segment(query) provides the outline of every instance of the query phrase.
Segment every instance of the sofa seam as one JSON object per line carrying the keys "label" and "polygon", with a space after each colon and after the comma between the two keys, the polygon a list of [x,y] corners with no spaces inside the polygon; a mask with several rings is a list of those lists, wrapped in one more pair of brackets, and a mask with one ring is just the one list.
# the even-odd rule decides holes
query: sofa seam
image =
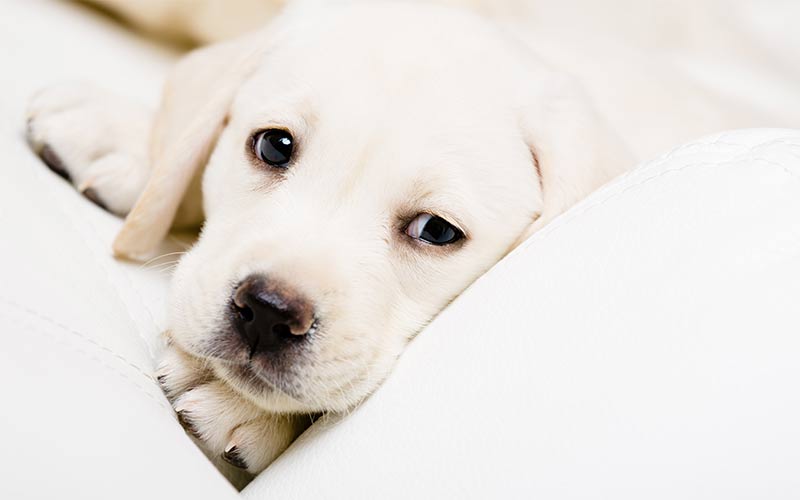
{"label": "sofa seam", "polygon": [[[106,361],[115,360],[123,363],[145,377],[147,381],[155,382],[154,378],[143,371],[133,363],[75,330],[17,304],[2,299],[2,302],[10,306],[27,317],[41,320],[82,341],[83,345],[91,345],[107,355],[104,362],[103,356],[97,356],[75,344],[67,344],[72,350],[99,364],[107,371],[115,374],[139,392],[143,394],[159,408],[167,413],[171,418],[175,418],[171,407],[166,400],[160,400],[151,392],[133,378]],[[33,323],[14,318],[6,314],[4,317],[19,325],[26,325],[52,338],[59,339],[54,333]]]}
{"label": "sofa seam", "polygon": [[[109,357],[115,359],[131,368],[151,382],[155,382],[155,378],[141,367],[137,364],[96,341],[90,337],[67,325],[49,316],[40,313],[24,305],[18,303],[0,295],[0,302],[6,305],[20,313],[37,319],[55,327],[62,331],[71,335],[84,343],[89,344],[98,349]],[[52,337],[52,333],[48,332],[47,334]],[[44,331],[41,327],[36,329]]]}
{"label": "sofa seam", "polygon": [[[570,224],[575,220],[617,198],[633,190],[658,179],[668,174],[701,167],[707,167],[725,166],[741,160],[757,148],[774,144],[789,144],[793,146],[797,144],[783,142],[795,136],[786,136],[788,137],[775,138],[750,146],[747,150],[734,155],[722,162],[703,161],[686,164],[675,168],[659,171],[633,184],[622,187],[617,191],[609,193],[605,198],[585,207],[559,224],[549,229],[545,228],[518,247],[510,258],[514,259],[518,253],[536,244],[547,239],[549,235]],[[673,158],[675,153],[698,143],[692,143],[680,147],[668,153],[653,164],[649,164],[645,169],[635,168],[615,180],[619,180],[629,177],[637,172],[647,172],[662,165],[669,160]],[[795,179],[800,179],[798,175],[790,171],[782,164],[756,156],[752,161],[761,161],[771,166],[780,168]]]}
{"label": "sofa seam", "polygon": [[[83,239],[79,238],[79,240],[88,253],[92,256],[95,261],[99,261],[105,274],[107,283],[123,306],[125,313],[131,321],[137,337],[142,341],[147,352],[151,359],[155,359],[155,353],[154,348],[151,344],[140,331],[139,324],[134,318],[129,310],[129,304],[121,295],[113,284],[111,277],[111,273],[107,265],[104,261],[104,257],[99,255],[97,251]],[[85,231],[80,231],[77,226],[73,207],[65,203],[57,196],[53,196],[57,201],[66,217],[67,221],[78,234],[85,234]],[[91,236],[95,243],[101,244],[96,227],[93,222],[88,222]],[[159,330],[147,306],[143,306],[150,318],[155,330]],[[52,185],[48,185],[48,189],[52,193],[53,189]],[[42,173],[37,169],[37,175],[41,177]],[[126,279],[130,285],[129,277],[125,276]],[[131,283],[131,289],[135,287]]]}
{"label": "sofa seam", "polygon": [[[154,331],[160,330],[149,309],[141,298],[141,295],[126,273],[122,272],[113,273],[108,264],[105,260],[105,256],[99,254],[98,250],[92,245],[86,245],[90,250],[94,258],[101,263],[109,284],[115,283],[111,276],[121,274],[126,283],[133,291],[149,319]],[[155,351],[154,347],[151,343],[143,334],[140,329],[140,322],[136,320],[131,313],[129,302],[117,288],[118,287],[111,285],[115,295],[124,306],[125,313],[131,321],[136,331],[137,336],[142,340],[151,359],[155,360]],[[99,237],[97,226],[93,221],[91,217],[87,217],[86,222],[95,244],[100,245],[106,244],[103,239]]]}

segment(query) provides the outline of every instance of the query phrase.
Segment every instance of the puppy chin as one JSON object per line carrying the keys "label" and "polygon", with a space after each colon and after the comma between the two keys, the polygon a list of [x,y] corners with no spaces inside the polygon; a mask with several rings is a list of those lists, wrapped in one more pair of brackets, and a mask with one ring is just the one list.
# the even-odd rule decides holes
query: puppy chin
{"label": "puppy chin", "polygon": [[210,364],[214,373],[218,378],[226,383],[245,399],[268,412],[277,413],[287,413],[314,412],[313,406],[305,402],[299,385],[293,377],[276,378],[277,382],[255,369],[251,365],[233,364],[218,360],[212,360]]}
{"label": "puppy chin", "polygon": [[287,366],[262,354],[251,356],[248,349],[239,342],[230,342],[230,336],[218,334],[226,328],[213,328],[206,330],[206,334],[198,334],[198,331],[187,332],[185,327],[177,326],[172,329],[168,336],[171,343],[199,361],[211,370],[216,378],[228,385],[246,400],[267,411],[275,413],[305,412],[313,411],[313,405],[307,403],[303,395],[300,373],[303,367],[298,365]]}

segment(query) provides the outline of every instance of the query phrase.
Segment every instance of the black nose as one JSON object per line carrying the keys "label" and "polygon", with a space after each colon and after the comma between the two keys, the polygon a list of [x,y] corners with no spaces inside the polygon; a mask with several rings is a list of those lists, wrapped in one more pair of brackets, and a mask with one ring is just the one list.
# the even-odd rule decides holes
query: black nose
{"label": "black nose", "polygon": [[232,302],[232,319],[236,330],[250,349],[251,356],[260,353],[277,353],[304,341],[314,321],[314,313],[310,303],[292,289],[279,282],[260,275],[251,275],[241,282],[233,293]]}

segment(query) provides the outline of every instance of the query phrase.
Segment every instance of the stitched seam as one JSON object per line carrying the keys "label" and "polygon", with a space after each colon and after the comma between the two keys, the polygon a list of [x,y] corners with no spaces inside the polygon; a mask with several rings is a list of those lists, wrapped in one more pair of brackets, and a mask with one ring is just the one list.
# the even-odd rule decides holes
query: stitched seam
{"label": "stitched seam", "polygon": [[[716,136],[712,136],[705,141],[697,141],[677,146],[665,153],[655,159],[639,163],[622,174],[614,178],[610,183],[600,187],[595,193],[599,194],[607,188],[624,184],[622,181],[630,177],[636,176],[662,166],[665,163],[678,157],[681,153],[688,152],[695,155],[697,151],[692,151],[699,147],[722,146],[729,148],[737,148],[742,146],[738,143],[728,142],[722,140],[737,132],[722,132]],[[764,144],[769,144],[770,141],[752,147],[747,151]],[[720,151],[712,151],[715,153],[720,153]],[[781,139],[775,139],[776,142]]]}
{"label": "stitched seam", "polygon": [[[146,396],[160,408],[173,417],[172,409],[165,399],[158,398],[149,390],[134,379],[115,366],[106,362],[103,358],[81,348],[74,344],[66,343],[54,332],[40,327],[33,323],[14,318],[13,316],[3,315],[3,317],[20,326],[29,327],[54,339],[63,345],[67,345],[73,350],[98,363],[109,371],[114,373]],[[97,349],[102,353],[111,355],[105,359],[117,360],[130,367],[143,376],[149,381],[155,383],[155,379],[136,365],[93,340],[77,331],[25,307],[0,297],[1,301],[29,318],[35,318],[43,321],[53,326],[79,340],[85,345],[89,345]]]}
{"label": "stitched seam", "polygon": [[130,276],[126,270],[120,270],[120,274],[121,274],[134,292],[138,300],[148,317],[152,326],[153,326],[154,331],[160,331],[163,327],[159,325],[155,318],[153,313],[147,301],[144,299],[140,290],[133,282],[130,278]]}
{"label": "stitched seam", "polygon": [[[588,205],[548,231],[541,231],[536,234],[541,234],[540,238],[533,237],[525,244],[521,248],[526,248],[544,239],[557,230],[570,224],[575,220],[592,211],[604,205],[608,202],[656,180],[669,174],[686,171],[692,169],[703,167],[709,168],[727,166],[731,163],[741,160],[734,160],[731,162],[700,162],[688,164],[675,168],[661,171],[636,183],[626,186],[618,191],[611,193],[605,198],[592,205]],[[766,161],[760,158],[753,158],[752,161],[763,161],[768,165],[772,166],[781,165],[774,162]]]}
{"label": "stitched seam", "polygon": [[[624,178],[645,171],[649,171],[661,166],[666,162],[678,158],[681,153],[687,151],[694,155],[697,151],[690,151],[700,147],[719,146],[721,145],[733,149],[742,148],[741,144],[723,141],[723,139],[736,133],[723,133],[711,142],[694,142],[677,147],[659,158],[641,165],[641,168],[636,168],[632,169],[618,179]],[[797,144],[788,141],[796,136],[784,136],[786,137],[773,138],[760,143],[749,146],[746,150],[737,152],[732,152],[732,156],[724,162],[740,160],[751,154],[755,149],[777,145],[799,146]],[[710,153],[720,154],[722,151],[706,151]]]}
{"label": "stitched seam", "polygon": [[[142,300],[129,278],[125,273],[113,273],[105,259],[106,255],[99,255],[98,248],[107,244],[104,239],[100,238],[97,228],[91,217],[86,217],[86,224],[90,229],[90,233],[96,245],[86,245],[90,250],[95,260],[100,263],[108,279],[109,283],[115,283],[112,279],[112,275],[122,274],[129,287],[135,291],[150,321],[155,332],[159,330],[148,308],[142,304]],[[151,359],[155,359],[155,351],[149,340],[144,335],[140,328],[141,324],[131,313],[128,302],[118,288],[112,285],[111,288],[118,299],[123,305],[126,314],[131,321],[137,335],[142,341]]]}
{"label": "stitched seam", "polygon": [[[116,287],[112,285],[111,289],[123,306],[125,313],[131,321],[136,334],[144,344],[145,348],[151,359],[155,359],[154,348],[142,333],[139,327],[139,323],[135,320],[128,309],[128,304],[122,297]],[[56,199],[63,213],[67,215],[66,219],[77,234],[85,234],[87,231],[80,231],[75,221],[74,210],[72,206],[62,202],[59,197],[54,195],[50,198]],[[105,273],[110,286],[113,282],[107,265],[104,261],[104,256],[100,256],[95,248],[82,239],[80,239],[81,244],[95,260],[100,262]],[[88,223],[91,229],[90,233],[95,243],[101,244],[101,240],[93,223]],[[42,174],[41,169],[37,169],[37,176],[41,177]],[[154,329],[158,330],[151,315],[150,320],[153,321]],[[53,189],[51,184],[49,187],[51,194]],[[148,309],[148,315],[150,314]]]}
{"label": "stitched seam", "polygon": [[[726,166],[732,163],[743,161],[754,149],[770,144],[795,144],[786,142],[788,138],[771,139],[748,148],[746,152],[738,154],[723,162],[713,162],[707,161],[692,163],[675,168],[664,170],[645,178],[634,184],[629,185],[608,194],[605,198],[583,208],[569,216],[569,218],[549,229],[544,228],[516,250],[507,260],[514,259],[523,250],[546,239],[549,235],[591,211],[604,205],[611,200],[619,197],[633,190],[658,179],[667,174],[700,167]],[[786,167],[776,162],[759,158],[751,158],[752,161],[762,161],[771,166],[777,166],[786,171]],[[672,152],[657,162],[655,166],[659,166],[671,158]],[[619,179],[625,178],[637,170],[633,170]],[[794,173],[788,172],[794,178],[799,178]],[[646,171],[652,170],[648,165]],[[679,148],[673,151],[679,151],[684,148]],[[641,173],[642,169],[637,171]]]}
{"label": "stitched seam", "polygon": [[[707,148],[710,146],[723,146],[730,149],[736,149],[744,147],[741,143],[727,141],[731,136],[740,135],[742,131],[734,131],[732,132],[724,132],[715,137],[709,138],[705,141],[698,141],[685,144],[676,147],[659,157],[647,162],[643,165],[644,169],[632,169],[625,174],[634,174],[637,170],[650,170],[661,165],[666,161],[676,158],[682,153],[687,152],[691,154],[697,153],[696,149],[701,148]],[[733,158],[745,156],[757,148],[779,145],[800,146],[796,143],[790,141],[797,138],[796,134],[787,136],[770,138],[762,142],[747,147],[747,149],[734,154]],[[720,153],[720,151],[705,151],[709,153]]]}
{"label": "stitched seam", "polygon": [[153,376],[135,363],[122,356],[88,336],[87,336],[68,326],[48,316],[42,314],[14,301],[8,299],[0,295],[0,301],[10,307],[15,309],[20,312],[36,318],[49,324],[91,345],[113,357],[127,365],[149,380],[154,381]]}
{"label": "stitched seam", "polygon": [[[131,280],[127,270],[123,269],[118,269],[118,274],[122,276],[126,283],[132,291],[147,316],[154,331],[158,332],[162,330],[162,328],[155,319],[154,315],[148,304],[144,299],[140,290]],[[145,340],[148,345],[152,358],[156,358],[151,344]]]}

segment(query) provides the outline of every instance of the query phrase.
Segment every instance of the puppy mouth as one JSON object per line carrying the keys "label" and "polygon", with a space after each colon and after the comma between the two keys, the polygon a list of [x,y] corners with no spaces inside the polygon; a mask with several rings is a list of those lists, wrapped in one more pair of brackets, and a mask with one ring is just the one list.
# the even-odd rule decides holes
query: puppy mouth
{"label": "puppy mouth", "polygon": [[249,362],[244,364],[240,363],[224,363],[219,366],[219,375],[236,389],[262,399],[267,396],[279,393],[301,403],[303,400],[297,377],[294,373],[273,372],[262,368],[260,363]]}
{"label": "puppy mouth", "polygon": [[[281,401],[292,406],[304,405],[304,376],[314,361],[321,329],[321,320],[312,312],[305,321],[297,321],[298,312],[274,299],[256,282],[246,287],[240,284],[237,289],[240,295],[245,295],[255,288],[258,293],[255,297],[240,297],[235,294],[228,300],[215,322],[207,327],[208,331],[200,342],[188,347],[197,357],[208,360],[216,375],[239,393],[254,401]],[[295,322],[300,326],[295,329]]]}
{"label": "puppy mouth", "polygon": [[219,329],[202,350],[205,358],[212,361],[219,376],[241,391],[254,395],[274,396],[280,393],[299,402],[303,401],[301,386],[303,375],[314,361],[314,342],[309,340],[319,332],[319,323],[316,319],[304,337],[305,341],[294,341],[283,344],[279,350],[258,349],[233,331],[233,325],[227,325]]}

